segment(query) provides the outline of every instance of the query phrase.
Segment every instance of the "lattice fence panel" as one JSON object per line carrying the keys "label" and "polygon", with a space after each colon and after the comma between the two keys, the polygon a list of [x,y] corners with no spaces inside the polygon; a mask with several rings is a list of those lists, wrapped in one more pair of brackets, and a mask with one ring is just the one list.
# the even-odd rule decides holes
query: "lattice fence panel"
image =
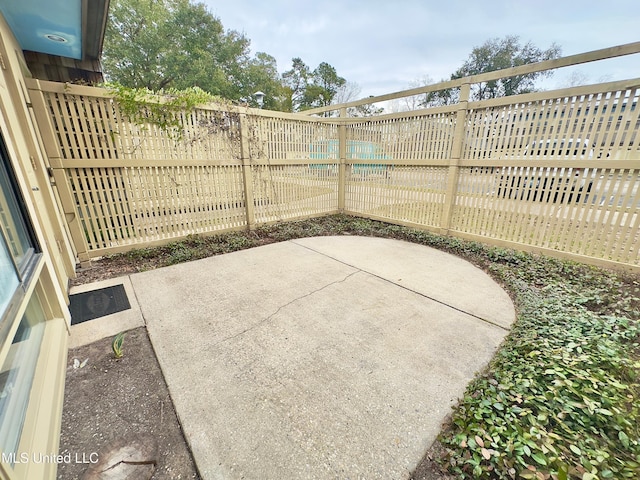
{"label": "lattice fence panel", "polygon": [[357,123],[349,126],[347,130],[347,159],[410,160],[418,163],[423,160],[444,160],[450,157],[453,141],[453,135],[455,127],[455,115],[451,112],[434,114],[411,115],[406,118],[393,118],[381,120],[369,119],[364,123]]}
{"label": "lattice fence panel", "polygon": [[281,166],[260,165],[252,167],[253,188],[255,208],[255,218],[258,223],[265,223],[289,219],[316,216],[337,211],[338,197],[338,171],[335,165],[327,164],[304,164]]}
{"label": "lattice fence panel", "polygon": [[97,168],[75,168],[66,170],[75,200],[78,213],[90,250],[95,251],[180,237],[190,234],[206,233],[246,226],[246,214],[241,166],[214,167],[210,166],[150,166],[145,167]]}
{"label": "lattice fence panel", "polygon": [[395,220],[424,226],[441,227],[444,208],[448,168],[440,166],[436,167],[396,166],[382,170],[373,166],[355,164],[347,169],[345,200],[346,211],[363,214],[383,219]]}
{"label": "lattice fence panel", "polygon": [[[471,103],[467,118],[467,129],[463,146],[462,159],[528,159],[575,158],[579,156],[592,159],[621,159],[638,158],[640,151],[640,111],[637,107],[640,87],[636,86],[582,94],[545,98],[481,107],[485,102]],[[532,96],[521,96],[516,98],[526,99]],[[508,97],[500,102],[505,103]]]}
{"label": "lattice fence panel", "polygon": [[464,168],[460,176],[451,227],[457,231],[494,239],[635,265],[640,265],[640,201],[639,180],[640,170],[607,168],[606,161],[598,161],[596,167],[582,170],[576,175],[576,169],[540,167],[511,167],[491,169]]}
{"label": "lattice fence panel", "polygon": [[319,160],[338,159],[337,125],[311,120],[296,120],[285,118],[262,116],[255,115],[248,119],[248,130],[247,134],[251,159],[259,161],[268,159],[276,161],[314,159]]}
{"label": "lattice fence panel", "polygon": [[54,130],[63,159],[136,159],[162,161],[180,160],[186,158],[213,161],[240,158],[240,143],[238,113],[220,110],[200,109],[177,115],[178,128],[164,129],[153,123],[138,124],[128,120],[114,99],[106,96],[93,96],[53,92],[44,92],[45,100],[48,106]]}
{"label": "lattice fence panel", "polygon": [[[181,116],[179,131],[165,131],[152,125],[128,123],[115,102],[98,89],[38,82],[43,101],[36,102],[37,115],[46,115],[53,127],[44,141],[67,213],[76,210],[82,233],[72,221],[74,239],[85,237],[92,257],[132,245],[145,245],[190,235],[337,212],[342,198],[347,212],[449,232],[493,243],[538,247],[548,252],[639,266],[639,232],[640,111],[637,107],[640,90],[639,79],[467,103],[464,124],[455,126],[460,105],[374,117],[335,120],[237,108],[226,111],[202,108]],[[346,130],[344,179],[340,179],[340,129]],[[68,178],[68,186],[58,179],[61,168]],[[245,187],[252,198],[252,206],[245,202]],[[461,158],[451,158],[460,146]]]}

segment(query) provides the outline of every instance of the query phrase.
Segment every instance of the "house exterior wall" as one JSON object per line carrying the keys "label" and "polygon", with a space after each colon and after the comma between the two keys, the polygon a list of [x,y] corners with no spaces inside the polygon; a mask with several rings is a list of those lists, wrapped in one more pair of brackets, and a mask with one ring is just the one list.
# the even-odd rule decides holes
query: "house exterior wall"
{"label": "house exterior wall", "polygon": [[[18,286],[11,284],[10,300],[0,312],[0,397],[0,443],[6,442],[8,423],[14,423],[15,440],[12,450],[1,444],[0,479],[35,479],[56,478],[56,461],[36,461],[41,458],[55,460],[52,456],[58,453],[70,318],[67,293],[68,280],[74,275],[75,255],[70,243],[64,219],[58,208],[49,176],[41,138],[35,125],[28,91],[23,80],[29,73],[24,56],[4,18],[0,15],[0,141],[4,144],[2,166],[10,175],[10,187],[1,193],[3,198],[14,196],[20,208],[14,210],[30,232],[33,253],[27,269],[20,269],[14,257],[14,263],[0,263],[1,275],[16,279]],[[16,402],[19,415],[2,416],[12,398],[17,385],[24,385],[27,378],[22,401]],[[6,249],[8,234],[7,211],[0,215],[0,238]],[[15,352],[29,340],[30,360],[28,366]],[[35,325],[39,335],[25,335],[25,325]],[[11,374],[15,372],[15,385],[11,385]]]}
{"label": "house exterior wall", "polygon": [[37,52],[25,51],[24,55],[27,66],[32,76],[37,79],[50,81],[92,84],[97,84],[103,81],[102,67],[99,59],[92,59],[78,60],[50,55]]}

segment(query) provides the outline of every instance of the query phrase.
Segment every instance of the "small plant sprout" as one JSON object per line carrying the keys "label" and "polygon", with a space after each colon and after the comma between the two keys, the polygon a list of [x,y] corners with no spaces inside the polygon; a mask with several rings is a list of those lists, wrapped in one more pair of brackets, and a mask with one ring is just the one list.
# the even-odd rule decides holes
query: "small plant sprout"
{"label": "small plant sprout", "polygon": [[123,355],[123,344],[125,332],[121,332],[115,336],[112,342],[112,348],[115,358],[118,359],[122,357]]}

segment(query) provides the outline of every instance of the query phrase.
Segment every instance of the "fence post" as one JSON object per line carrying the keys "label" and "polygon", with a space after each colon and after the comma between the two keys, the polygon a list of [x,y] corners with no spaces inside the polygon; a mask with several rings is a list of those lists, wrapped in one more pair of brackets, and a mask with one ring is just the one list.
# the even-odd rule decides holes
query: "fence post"
{"label": "fence post", "polygon": [[49,114],[49,109],[45,100],[43,92],[38,85],[38,89],[30,88],[29,95],[31,99],[33,110],[44,148],[46,167],[52,180],[51,185],[64,217],[71,243],[81,267],[85,268],[90,267],[91,261],[87,239],[79,216],[74,194],[69,185],[66,170],[63,164],[62,154],[57,140],[55,130]]}
{"label": "fence post", "polygon": [[249,231],[254,230],[256,226],[255,213],[253,182],[253,175],[251,161],[251,156],[249,140],[250,134],[247,114],[240,112],[239,117],[240,149],[240,153],[242,166],[245,202],[247,224]]}
{"label": "fence post", "polygon": [[[338,133],[339,145],[338,154],[339,158],[338,195],[338,212],[343,213],[345,209],[346,172],[347,139],[346,130],[346,124],[341,122],[338,126]],[[340,118],[346,118],[346,108],[344,107],[340,109]]]}
{"label": "fence post", "polygon": [[463,83],[460,88],[460,95],[456,117],[456,122],[449,166],[442,222],[440,229],[440,233],[447,236],[450,229],[453,212],[453,208],[456,198],[458,179],[459,181],[459,162],[461,155],[465,136],[466,126],[466,116],[468,108],[468,103],[470,95],[470,83]]}

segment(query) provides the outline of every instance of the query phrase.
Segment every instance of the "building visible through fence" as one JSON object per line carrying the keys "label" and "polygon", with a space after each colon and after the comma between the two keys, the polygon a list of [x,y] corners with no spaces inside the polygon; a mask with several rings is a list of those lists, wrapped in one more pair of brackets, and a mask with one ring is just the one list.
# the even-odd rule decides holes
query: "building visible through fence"
{"label": "building visible through fence", "polygon": [[[105,90],[32,80],[27,81],[60,200],[79,259],[83,262],[105,254],[171,241],[192,234],[204,234],[253,227],[262,224],[344,212],[498,245],[536,251],[597,264],[640,270],[640,220],[639,216],[640,128],[640,78],[480,101],[469,101],[470,85],[497,78],[639,52],[640,43],[623,46],[449,82],[299,114],[290,114],[242,108],[203,107],[184,114],[179,139],[151,124],[134,124],[121,113],[117,102]],[[346,118],[347,107],[452,87],[461,89],[458,104],[365,118]],[[331,109],[343,112],[341,117],[312,116]]]}

